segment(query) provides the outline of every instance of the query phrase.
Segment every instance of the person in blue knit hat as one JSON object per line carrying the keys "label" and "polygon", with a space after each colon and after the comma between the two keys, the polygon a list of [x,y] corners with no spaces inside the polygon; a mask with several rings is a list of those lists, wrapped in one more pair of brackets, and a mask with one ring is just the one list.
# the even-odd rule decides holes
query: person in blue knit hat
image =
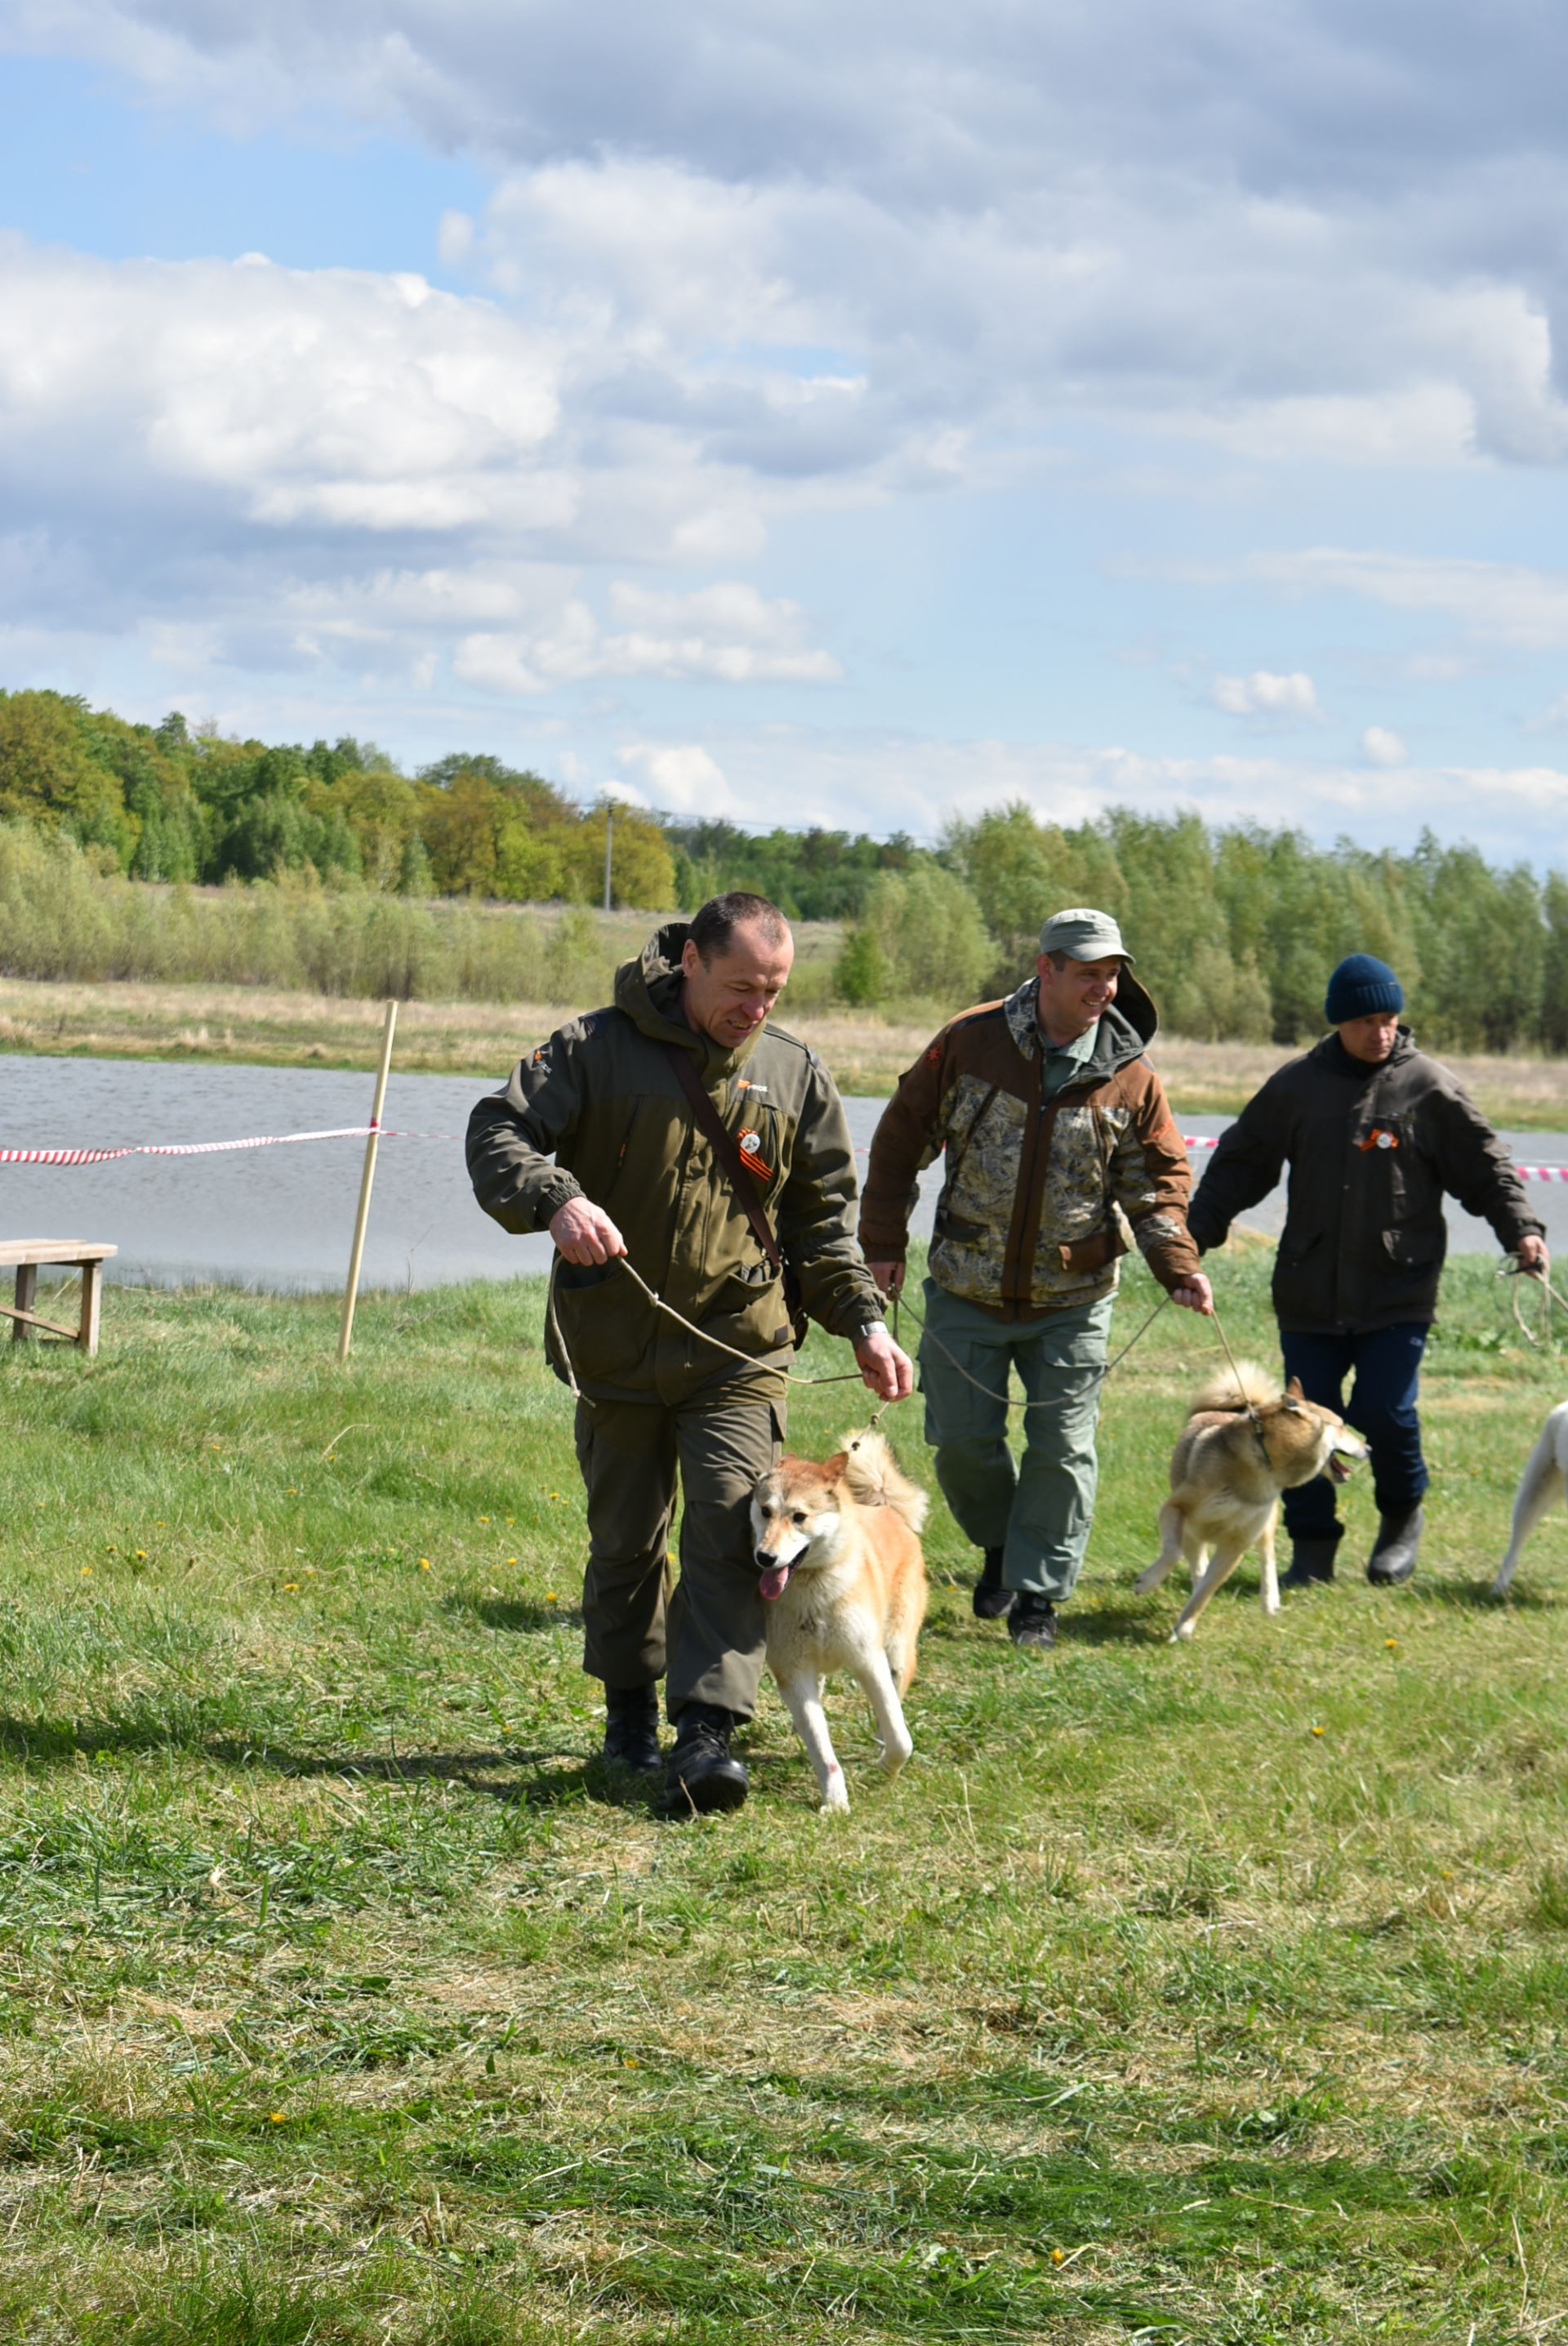
{"label": "person in blue knit hat", "polygon": [[[1339,1412],[1369,1442],[1380,1527],[1366,1569],[1374,1584],[1406,1583],[1416,1569],[1427,1481],[1417,1405],[1419,1367],[1435,1311],[1446,1242],[1443,1195],[1486,1221],[1522,1271],[1547,1271],[1543,1226],[1532,1213],[1504,1146],[1449,1070],[1420,1051],[1400,1017],[1405,996],[1394,971],[1369,954],[1353,954],[1338,964],[1328,983],[1324,1017],[1333,1031],[1268,1079],[1221,1138],[1189,1209],[1188,1228],[1201,1253],[1223,1243],[1236,1216],[1268,1195],[1288,1166],[1288,1213],[1277,1256],[1272,1290],[1287,1379],[1298,1377],[1305,1398]],[[1284,1495],[1283,1510],[1294,1556],[1282,1587],[1331,1580],[1341,1533],[1333,1483],[1323,1476]]]}

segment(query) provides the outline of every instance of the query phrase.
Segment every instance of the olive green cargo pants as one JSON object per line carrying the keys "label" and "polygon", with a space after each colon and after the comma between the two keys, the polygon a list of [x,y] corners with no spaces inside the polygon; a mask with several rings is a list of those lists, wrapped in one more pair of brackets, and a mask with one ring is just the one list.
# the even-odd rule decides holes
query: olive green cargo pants
{"label": "olive green cargo pants", "polygon": [[[1113,1296],[1027,1322],[1003,1322],[926,1280],[924,1287],[925,1333],[919,1360],[926,1408],[925,1438],[933,1448],[936,1476],[955,1521],[979,1549],[1002,1548],[1004,1587],[1064,1604],[1074,1592],[1088,1543],[1096,1488],[1095,1433]],[[1023,1415],[1023,1453],[1016,1463],[1008,1444],[1006,1394],[1014,1365],[1030,1407]]]}
{"label": "olive green cargo pants", "polygon": [[[751,1490],[780,1454],[783,1410],[752,1393],[712,1390],[676,1403],[600,1399],[578,1404],[575,1437],[586,1497],[590,1546],[584,1587],[585,1670],[616,1690],[649,1685],[667,1674],[667,1708],[671,1718],[687,1702],[713,1703],[745,1719],[752,1716],[764,1658],[765,1626],[749,1516]],[[679,1580],[670,1594],[667,1541],[678,1480],[683,1496]]]}

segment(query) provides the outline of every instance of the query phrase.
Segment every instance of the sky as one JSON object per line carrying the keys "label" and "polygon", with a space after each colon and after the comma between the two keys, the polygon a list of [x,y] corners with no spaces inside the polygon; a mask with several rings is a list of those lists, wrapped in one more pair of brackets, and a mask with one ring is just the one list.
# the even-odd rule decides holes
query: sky
{"label": "sky", "polygon": [[1424,827],[1501,860],[1568,868],[1568,14],[1542,0],[0,0],[0,686],[48,686],[153,722],[169,709],[264,740],[371,739],[409,767],[463,749],[675,811],[941,836],[944,820],[1023,798],[1044,818],[1075,822],[1115,804],[1408,848]]}

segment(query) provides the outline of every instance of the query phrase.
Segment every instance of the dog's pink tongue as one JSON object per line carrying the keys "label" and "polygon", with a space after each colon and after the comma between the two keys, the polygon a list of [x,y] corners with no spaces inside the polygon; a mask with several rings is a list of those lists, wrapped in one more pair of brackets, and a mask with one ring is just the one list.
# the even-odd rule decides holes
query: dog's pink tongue
{"label": "dog's pink tongue", "polygon": [[782,1594],[788,1583],[789,1567],[784,1565],[772,1565],[762,1569],[759,1574],[759,1586],[760,1596],[767,1601],[776,1601]]}

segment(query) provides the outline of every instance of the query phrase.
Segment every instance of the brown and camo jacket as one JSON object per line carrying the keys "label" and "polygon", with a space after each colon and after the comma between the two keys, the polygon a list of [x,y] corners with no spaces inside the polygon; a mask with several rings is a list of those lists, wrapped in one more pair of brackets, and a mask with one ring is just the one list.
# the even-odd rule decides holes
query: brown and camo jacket
{"label": "brown and camo jacket", "polygon": [[918,1174],[945,1150],[946,1165],[930,1253],[930,1274],[943,1290],[1005,1319],[1025,1319],[1084,1305],[1114,1290],[1130,1231],[1161,1285],[1175,1290],[1196,1272],[1199,1262],[1185,1222],[1191,1173],[1158,1078],[1143,1052],[1156,1027],[1152,1003],[1128,972],[1120,982],[1118,1005],[1102,1017],[1094,1052],[1083,1069],[1049,1100],[1043,1097],[1043,1060],[1033,978],[1006,999],[966,1011],[942,1030],[902,1078],[876,1130],[861,1205],[860,1237],[870,1262],[903,1260]]}

